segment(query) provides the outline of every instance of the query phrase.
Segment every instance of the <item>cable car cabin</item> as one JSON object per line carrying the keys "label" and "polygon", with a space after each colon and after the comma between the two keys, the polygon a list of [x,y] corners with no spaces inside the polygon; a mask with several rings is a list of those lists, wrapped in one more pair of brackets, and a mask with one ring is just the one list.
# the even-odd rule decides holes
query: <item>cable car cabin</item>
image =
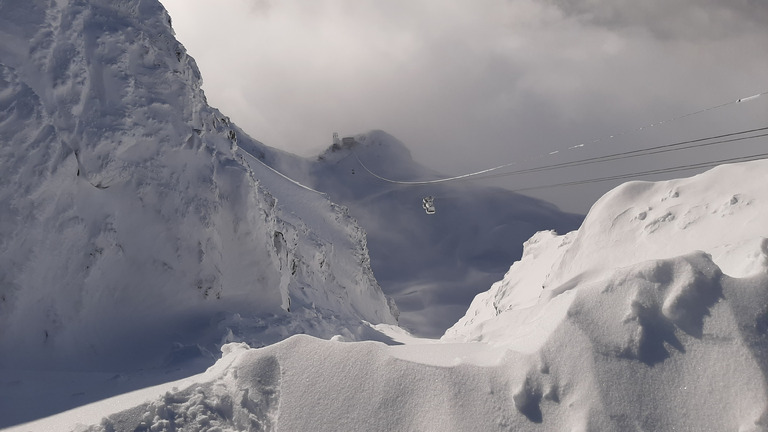
{"label": "cable car cabin", "polygon": [[430,196],[423,198],[423,207],[426,212],[426,213],[430,215],[435,214],[436,210],[434,203],[434,197]]}

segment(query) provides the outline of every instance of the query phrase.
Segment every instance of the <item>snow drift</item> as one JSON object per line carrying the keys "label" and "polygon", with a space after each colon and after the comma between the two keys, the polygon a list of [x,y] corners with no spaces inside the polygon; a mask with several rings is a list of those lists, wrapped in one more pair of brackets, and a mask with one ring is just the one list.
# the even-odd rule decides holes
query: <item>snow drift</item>
{"label": "snow drift", "polygon": [[563,236],[541,231],[526,243],[523,258],[512,266],[504,279],[476,298],[466,315],[439,341],[417,340],[389,330],[406,345],[388,346],[374,342],[346,343],[296,336],[260,350],[233,344],[224,346],[225,356],[206,373],[169,387],[146,390],[140,404],[117,398],[30,425],[41,428],[56,421],[88,431],[137,430],[400,430],[460,431],[464,430],[617,431],[637,430],[768,431],[768,228],[761,222],[768,212],[768,161],[722,166],[692,178],[655,183],[632,182],[615,189],[596,203],[579,230]]}
{"label": "snow drift", "polygon": [[25,1],[0,2],[0,281],[0,365],[4,368],[43,368],[118,371],[172,364],[196,357],[210,363],[221,342],[241,340],[259,346],[302,332],[327,337],[340,333],[353,340],[368,328],[363,322],[395,324],[397,311],[382,293],[370,270],[365,235],[346,211],[320,195],[296,186],[241,152],[237,143],[262,148],[205,101],[198,69],[181,44],[174,39],[169,16],[157,0]]}

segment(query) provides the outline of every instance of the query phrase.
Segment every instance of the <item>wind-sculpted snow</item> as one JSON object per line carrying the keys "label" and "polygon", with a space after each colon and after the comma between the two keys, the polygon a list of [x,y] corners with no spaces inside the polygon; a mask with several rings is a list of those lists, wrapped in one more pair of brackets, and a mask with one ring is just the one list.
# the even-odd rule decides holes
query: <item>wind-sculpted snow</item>
{"label": "wind-sculpted snow", "polygon": [[[765,247],[761,245],[768,236],[768,227],[760,222],[768,205],[765,198],[764,185],[768,178],[764,162],[731,166],[720,166],[702,175],[686,179],[660,183],[634,182],[628,183],[613,190],[596,203],[557,270],[560,279],[595,266],[596,261],[611,267],[617,267],[648,259],[672,257],[695,250],[702,250],[712,254],[715,261],[728,274],[734,276],[748,275],[763,267],[760,262],[765,260]],[[630,237],[634,242],[624,241]]]}
{"label": "wind-sculpted snow", "polygon": [[719,167],[693,178],[654,183],[632,182],[616,188],[595,204],[580,229],[563,237],[541,232],[526,243],[523,259],[513,265],[507,275],[487,292],[478,295],[464,317],[442,337],[445,342],[481,341],[520,352],[551,353],[581,366],[571,369],[571,379],[593,383],[599,411],[588,417],[597,430],[768,430],[768,325],[768,254],[765,249],[768,228],[760,222],[768,212],[768,195],[762,186],[768,178],[768,165],[764,161]]}
{"label": "wind-sculpted snow", "polygon": [[489,291],[478,295],[466,315],[446,335],[469,336],[478,330],[474,325],[489,326],[491,321],[481,324],[509,309],[524,310],[529,306],[540,304],[555,298],[568,287],[572,287],[616,269],[650,260],[671,258],[699,251],[707,252],[715,264],[727,275],[733,277],[747,277],[764,272],[768,264],[768,227],[759,221],[768,211],[768,197],[763,187],[768,178],[765,161],[718,167],[693,178],[654,183],[644,182],[629,182],[611,191],[595,204],[579,230],[562,236],[549,232],[538,233],[525,244],[523,258],[512,266],[506,276]]}
{"label": "wind-sculpted snow", "polygon": [[103,420],[99,426],[90,427],[87,431],[177,431],[201,431],[205,430],[224,431],[262,431],[273,430],[277,419],[281,394],[281,368],[277,357],[269,355],[255,357],[235,354],[248,347],[244,344],[231,344],[224,347],[223,363],[227,364],[227,368],[222,370],[213,369],[206,374],[216,377],[208,382],[194,385],[182,391],[168,392],[159,400],[150,402]]}
{"label": "wind-sculpted snow", "polygon": [[194,357],[210,363],[222,342],[241,340],[259,346],[302,332],[327,337],[340,333],[352,340],[373,332],[365,322],[396,324],[395,307],[382,293],[370,270],[365,234],[345,210],[324,197],[299,188],[260,165],[247,160],[238,152],[238,141],[252,148],[263,148],[206,103],[197,66],[173,35],[171,20],[159,2],[152,0],[26,1],[0,1],[0,365],[4,368],[43,368],[119,371],[174,364]]}

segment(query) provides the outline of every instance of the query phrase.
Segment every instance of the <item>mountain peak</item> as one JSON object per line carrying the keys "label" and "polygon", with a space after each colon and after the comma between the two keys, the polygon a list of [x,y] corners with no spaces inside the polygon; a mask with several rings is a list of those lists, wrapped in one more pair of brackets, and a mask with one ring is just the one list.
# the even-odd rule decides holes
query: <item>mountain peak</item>
{"label": "mountain peak", "polygon": [[173,34],[167,13],[157,0],[57,2],[12,0],[0,2],[0,86],[0,229],[0,366],[79,368],[121,370],[162,365],[177,345],[213,347],[225,339],[267,344],[297,332],[329,337],[340,333],[353,340],[363,322],[395,324],[394,309],[380,290],[370,268],[364,233],[344,209],[276,174],[257,159],[248,159],[238,145],[255,150],[261,147],[205,101],[198,69]]}
{"label": "mountain peak", "polygon": [[400,163],[412,163],[413,159],[410,150],[399,140],[387,132],[380,130],[373,130],[366,133],[339,138],[322,153],[318,156],[318,160],[336,162],[341,159],[347,157],[352,153],[363,159],[385,159],[391,163],[395,162]]}

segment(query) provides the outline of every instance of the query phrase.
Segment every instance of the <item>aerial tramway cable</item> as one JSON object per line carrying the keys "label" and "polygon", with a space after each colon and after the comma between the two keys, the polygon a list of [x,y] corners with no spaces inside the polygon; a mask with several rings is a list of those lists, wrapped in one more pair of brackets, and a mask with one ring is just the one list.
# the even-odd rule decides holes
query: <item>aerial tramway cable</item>
{"label": "aerial tramway cable", "polygon": [[273,168],[264,162],[259,158],[242,148],[238,147],[238,149],[265,167],[279,176],[304,189],[317,194],[328,197],[326,193],[318,191],[307,186],[295,180],[294,180],[282,173]]}
{"label": "aerial tramway cable", "polygon": [[[574,167],[596,163],[612,161],[657,154],[690,149],[754,139],[768,136],[768,132],[756,135],[748,136],[734,137],[736,136],[741,135],[768,130],[768,126],[765,127],[708,137],[651,147],[649,148],[617,153],[609,155],[601,156],[531,168],[499,173],[476,177],[473,179],[487,179],[529,173],[547,171],[556,169]],[[718,140],[718,138],[735,137],[730,139]]]}
{"label": "aerial tramway cable", "polygon": [[641,176],[661,174],[675,172],[704,168],[710,168],[725,163],[749,162],[768,158],[768,153],[761,153],[752,155],[718,160],[678,166],[632,173],[609,176],[576,181],[566,182],[547,185],[512,189],[513,192],[518,192],[551,188],[565,186],[577,185],[640,177]]}
{"label": "aerial tramway cable", "polygon": [[[351,153],[363,169],[374,177],[386,182],[403,185],[429,185],[465,179],[485,179],[526,173],[539,172],[562,168],[579,166],[596,163],[669,152],[765,137],[768,133],[749,136],[744,135],[768,130],[768,126],[759,128],[674,143],[577,160],[506,172],[484,175],[505,168],[520,164],[520,160],[470,173],[441,179],[422,181],[402,181],[386,178],[374,172],[367,167],[352,148]],[[547,185],[513,189],[516,192],[631,178],[643,176],[710,167],[723,163],[748,161],[768,158],[768,153],[680,166],[668,168],[575,181]],[[756,99],[768,93],[766,91],[757,94],[653,123],[602,138],[592,140],[590,144],[642,131],[648,128],[676,121],[710,111]],[[241,149],[246,154],[276,174],[302,188],[320,195],[327,196],[326,194],[311,188],[281,173],[245,150]],[[423,205],[428,214],[435,214],[434,198],[430,196],[423,199]],[[578,145],[570,146],[566,150],[580,149],[588,145],[583,143]],[[547,152],[545,156],[557,154],[562,150]]]}
{"label": "aerial tramway cable", "polygon": [[[768,153],[760,153],[751,155],[690,164],[631,173],[620,174],[574,181],[564,182],[546,185],[534,186],[509,189],[513,192],[522,192],[560,187],[571,186],[627,179],[639,177],[713,167],[725,163],[732,163],[754,161],[768,158]],[[611,160],[623,159],[629,157],[634,157],[638,155],[632,155],[619,158],[592,160],[597,158],[593,158],[589,160],[577,161],[569,165],[559,164],[533,169],[494,174],[478,177],[473,177],[473,180],[487,179],[532,172],[536,172],[565,167],[570,167]],[[702,146],[764,137],[768,136],[768,133],[752,136],[735,138],[685,147],[685,149]],[[681,149],[665,149],[639,155],[652,154]],[[759,131],[768,129],[766,127],[745,132]],[[657,149],[667,147],[669,145],[653,147]],[[720,136],[733,136],[733,133]],[[434,214],[434,201],[432,206]]]}
{"label": "aerial tramway cable", "polygon": [[[667,148],[733,136],[765,130],[768,130],[768,127],[710,137],[659,146],[641,150],[636,150],[599,157],[535,168],[490,176],[480,177],[485,178],[528,172],[533,172],[570,166],[577,166],[592,163],[626,158],[650,154],[660,153],[673,150],[662,150]],[[403,185],[428,185],[473,178],[516,165],[522,162],[516,161],[474,172],[446,178],[421,181],[403,181],[386,178],[372,171],[366,166],[353,149],[354,155],[361,167],[371,175],[380,180],[391,183]],[[766,91],[753,95],[735,100],[656,122],[602,138],[595,139],[589,143],[593,144],[608,139],[614,139],[618,137],[642,131],[648,128],[677,121],[706,112],[741,103],[754,100],[768,93]],[[704,144],[699,146],[710,145],[747,139],[758,138],[767,134],[755,136]],[[583,143],[575,146],[568,147],[567,150],[571,150],[583,148],[587,145]],[[561,149],[547,153],[551,155],[559,153]],[[698,145],[674,149],[679,150],[695,147]],[[654,152],[648,152],[652,150],[659,150]]]}

